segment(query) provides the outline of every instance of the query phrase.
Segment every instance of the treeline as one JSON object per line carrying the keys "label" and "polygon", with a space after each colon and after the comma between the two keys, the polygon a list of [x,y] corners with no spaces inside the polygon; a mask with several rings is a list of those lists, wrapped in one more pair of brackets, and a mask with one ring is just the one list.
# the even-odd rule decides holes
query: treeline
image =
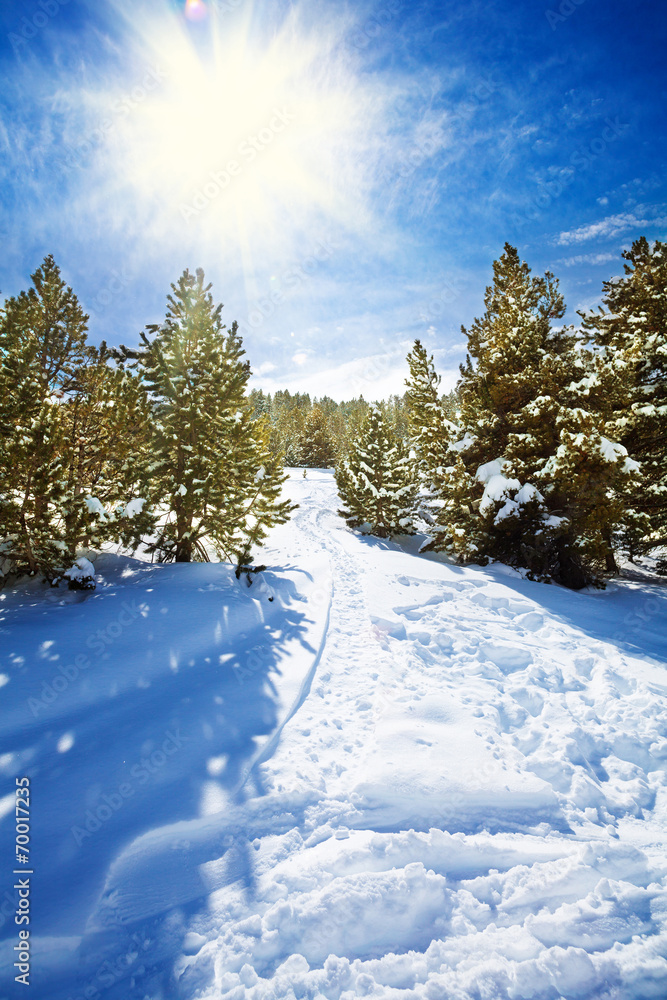
{"label": "treeline", "polygon": [[[443,406],[433,361],[418,340],[408,357],[407,435],[396,434],[383,406],[371,408],[336,476],[345,517],[352,526],[384,537],[426,528],[431,538],[425,548],[446,552],[459,561],[482,563],[495,559],[525,569],[533,580],[554,580],[572,588],[603,584],[605,575],[616,571],[616,553],[623,549],[631,558],[667,547],[667,244],[639,239],[624,254],[624,277],[603,284],[603,304],[597,312],[582,314],[579,327],[557,325],[566,307],[553,274],[535,277],[510,245],[493,266],[493,284],[486,289],[484,314],[466,331],[468,354],[456,391],[458,409]],[[667,571],[664,558],[657,567]]]}
{"label": "treeline", "polygon": [[134,549],[141,544],[160,561],[207,560],[213,555],[236,564],[238,574],[252,570],[252,548],[294,508],[281,497],[284,461],[290,466],[335,467],[343,514],[351,526],[383,537],[425,530],[428,549],[445,552],[458,561],[485,563],[491,558],[525,569],[533,580],[554,580],[573,588],[602,584],[622,550],[632,558],[667,547],[667,245],[641,238],[624,255],[624,277],[603,283],[603,305],[575,327],[559,324],[566,307],[553,274],[536,277],[509,244],[494,265],[483,316],[464,329],[469,351],[454,393],[442,394],[432,359],[418,340],[407,357],[406,395],[370,405],[362,397],[341,403],[303,393],[247,391],[251,373],[235,323],[226,328],[201,270],[183,273],[169,295],[164,323],[145,328],[138,349],[95,347],[87,342],[87,317],[50,255],[32,276],[32,287],[0,306],[0,582],[12,575],[40,573],[53,584],[67,578],[73,586],[93,586],[92,568],[82,554],[112,541]]}
{"label": "treeline", "polygon": [[142,541],[159,561],[208,560],[212,553],[237,565],[237,574],[251,569],[251,548],[264,538],[267,528],[288,518],[292,506],[279,499],[284,478],[280,456],[269,447],[269,420],[256,417],[246,389],[250,373],[235,323],[227,330],[200,269],[193,275],[187,269],[172,288],[163,325],[146,327],[138,350],[97,348],[87,342],[87,319],[73,291],[66,286],[51,255],[33,275],[30,289],[6,300],[0,309],[0,580],[23,573],[41,574],[54,585],[66,577],[72,586],[93,586],[92,567],[80,552],[117,541],[134,550]]}
{"label": "treeline", "polygon": [[[266,417],[270,424],[269,448],[274,456],[283,455],[286,466],[313,468],[331,468],[342,460],[350,450],[369,411],[369,404],[363,397],[339,403],[329,397],[313,398],[307,393],[292,393],[281,389],[272,394],[266,394],[261,390],[253,389],[249,395],[256,415]],[[405,396],[394,395],[382,403],[383,411],[395,435],[405,440],[409,434],[407,401]],[[456,413],[457,401],[455,392],[440,396],[440,403],[444,411],[452,416]]]}

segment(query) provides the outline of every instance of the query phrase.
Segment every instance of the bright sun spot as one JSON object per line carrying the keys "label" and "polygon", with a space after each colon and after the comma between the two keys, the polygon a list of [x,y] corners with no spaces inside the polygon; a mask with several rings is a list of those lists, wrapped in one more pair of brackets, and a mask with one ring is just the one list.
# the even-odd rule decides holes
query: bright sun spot
{"label": "bright sun spot", "polygon": [[[153,205],[157,226],[195,233],[202,242],[235,243],[247,261],[260,251],[286,250],[292,237],[326,224],[361,231],[366,223],[366,196],[377,153],[371,146],[370,134],[376,144],[383,102],[369,81],[362,85],[344,45],[340,45],[342,25],[305,29],[293,8],[281,28],[262,41],[251,28],[252,13],[248,6],[235,20],[210,5],[206,20],[195,28],[196,41],[183,20],[169,19],[142,26],[144,38],[160,71],[160,81],[117,127],[114,139],[120,184],[130,184],[142,203]],[[184,10],[188,19],[206,5],[199,0],[189,0]]]}
{"label": "bright sun spot", "polygon": [[203,20],[207,15],[208,11],[205,3],[201,0],[186,0],[185,9],[185,16],[190,20],[196,21]]}

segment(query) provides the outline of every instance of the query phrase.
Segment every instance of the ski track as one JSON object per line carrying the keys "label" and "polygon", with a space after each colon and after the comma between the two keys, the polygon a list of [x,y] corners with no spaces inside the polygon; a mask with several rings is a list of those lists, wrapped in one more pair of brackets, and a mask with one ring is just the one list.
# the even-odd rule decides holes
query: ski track
{"label": "ski track", "polygon": [[108,870],[105,888],[82,942],[60,943],[61,962],[78,962],[80,983],[100,983],[92,975],[106,959],[117,958],[100,997],[133,1000],[291,1000],[302,997],[348,1000],[359,997],[489,1000],[501,998],[636,1000],[667,997],[666,797],[667,725],[665,664],[593,636],[569,620],[574,601],[605,601],[606,595],[574,595],[548,588],[557,604],[541,604],[545,588],[522,580],[502,567],[462,568],[408,554],[398,544],[358,538],[336,514],[336,496],[331,474],[311,471],[305,482],[295,474],[289,486],[301,504],[287,533],[274,532],[272,551],[297,563],[306,553],[329,565],[325,635],[281,723],[249,764],[225,813],[153,830],[126,846]]}

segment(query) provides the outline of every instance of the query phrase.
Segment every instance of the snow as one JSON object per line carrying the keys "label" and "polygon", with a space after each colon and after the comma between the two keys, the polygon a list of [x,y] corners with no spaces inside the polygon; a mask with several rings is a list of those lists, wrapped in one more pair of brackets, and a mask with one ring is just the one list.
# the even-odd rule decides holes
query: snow
{"label": "snow", "polygon": [[524,484],[518,492],[515,498],[517,503],[522,504],[526,504],[535,501],[542,501],[544,498],[536,488],[531,484]]}
{"label": "snow", "polygon": [[450,450],[457,452],[461,452],[468,449],[470,447],[475,443],[476,439],[469,431],[467,431],[462,438],[450,444]]}
{"label": "snow", "polygon": [[521,484],[517,479],[507,478],[502,474],[502,470],[507,464],[504,459],[498,459],[480,466],[477,471],[476,476],[477,480],[486,485],[480,502],[479,509],[482,514],[487,513],[493,506],[494,502],[506,501],[505,505],[497,514],[495,520],[499,521],[515,512],[517,508],[517,503],[509,497],[510,491],[521,489]]}
{"label": "snow", "polygon": [[[331,472],[294,470],[285,490],[300,505],[291,522],[273,529],[259,560],[269,567],[250,587],[223,564],[159,565],[106,553],[96,559],[96,591],[49,590],[32,581],[0,593],[0,674],[6,678],[0,703],[0,856],[14,858],[14,778],[31,776],[33,887],[31,996],[53,1000],[222,1000],[349,1000],[364,996],[425,1000],[500,998],[636,1000],[667,995],[667,708],[667,594],[663,585],[622,580],[603,591],[577,593],[528,581],[506,566],[462,567],[419,554],[420,537],[391,542],[353,534],[335,513],[339,505]],[[12,893],[8,862],[0,886],[0,996],[14,996]],[[503,473],[498,468],[485,472],[487,486]]]}
{"label": "snow", "polygon": [[601,436],[599,450],[603,457],[607,462],[614,463],[624,458],[622,469],[626,473],[633,474],[639,472],[641,468],[640,463],[630,458],[626,448],[619,443],[613,442]]}
{"label": "snow", "polygon": [[85,497],[84,500],[89,513],[98,515],[102,521],[107,521],[107,513],[103,505],[99,499],[95,497]]}
{"label": "snow", "polygon": [[85,557],[81,557],[76,559],[74,564],[62,575],[71,582],[76,582],[80,583],[85,580],[95,581],[95,568],[91,561]]}
{"label": "snow", "polygon": [[135,498],[126,504],[123,510],[122,514],[127,517],[132,518],[141,513],[146,502],[145,499],[139,498]]}
{"label": "snow", "polygon": [[484,464],[478,467],[476,475],[477,481],[483,484],[487,484],[492,479],[501,476],[503,469],[507,464],[505,459],[500,458]]}

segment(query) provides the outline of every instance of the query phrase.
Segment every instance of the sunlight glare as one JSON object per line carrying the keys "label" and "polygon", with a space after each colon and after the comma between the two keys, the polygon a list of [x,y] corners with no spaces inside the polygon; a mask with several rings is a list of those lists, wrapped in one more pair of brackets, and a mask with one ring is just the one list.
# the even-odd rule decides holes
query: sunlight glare
{"label": "sunlight glare", "polygon": [[205,241],[229,239],[247,253],[255,253],[260,243],[269,252],[319,222],[361,230],[367,220],[367,191],[376,153],[369,139],[382,112],[382,101],[369,82],[361,84],[348,51],[340,43],[342,28],[305,29],[294,9],[271,38],[260,40],[250,27],[251,11],[231,21],[211,5],[206,28],[209,52],[194,43],[184,22],[169,18],[144,32],[164,81],[119,124],[115,152],[123,178],[143,202],[155,205],[159,212],[157,226],[170,224]]}
{"label": "sunlight glare", "polygon": [[206,5],[202,0],[186,0],[185,9],[185,15],[189,20],[198,21],[205,19],[208,13]]}

